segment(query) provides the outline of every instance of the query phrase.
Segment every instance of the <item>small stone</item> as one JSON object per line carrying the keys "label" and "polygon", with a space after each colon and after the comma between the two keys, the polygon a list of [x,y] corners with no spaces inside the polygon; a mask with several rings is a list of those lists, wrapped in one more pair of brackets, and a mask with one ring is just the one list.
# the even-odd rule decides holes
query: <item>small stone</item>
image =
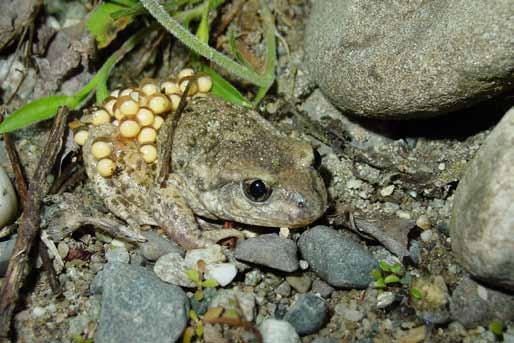
{"label": "small stone", "polygon": [[311,287],[312,281],[307,275],[295,276],[291,275],[286,277],[286,280],[290,285],[292,287],[299,293],[305,293],[309,291],[310,287]]}
{"label": "small stone", "polygon": [[180,286],[185,287],[195,287],[195,285],[189,278],[186,273],[187,269],[192,269],[185,263],[184,258],[180,255],[174,252],[162,256],[157,260],[154,266],[154,271],[157,276],[162,280],[169,283]]}
{"label": "small stone", "polygon": [[447,305],[450,299],[448,289],[442,276],[438,275],[427,276],[414,279],[412,283],[412,288],[414,288],[421,292],[422,298],[419,300],[413,303],[413,308],[414,307],[418,316],[428,322],[436,324],[442,324],[447,322],[450,316],[447,309]]}
{"label": "small stone", "polygon": [[332,287],[327,283],[321,280],[317,279],[313,281],[312,288],[312,293],[318,294],[322,297],[324,298],[328,298],[332,294],[335,289]]}
{"label": "small stone", "polygon": [[275,269],[287,272],[292,272],[298,269],[297,249],[296,245],[292,240],[281,237],[275,234],[267,234],[252,238],[238,241],[235,251],[235,256],[236,258],[246,262],[250,262],[266,266]]}
{"label": "small stone", "polygon": [[230,284],[237,274],[237,269],[235,265],[230,263],[219,263],[215,264],[210,264],[206,266],[206,278],[211,278],[217,281],[220,286],[224,287],[229,284]]}
{"label": "small stone", "polygon": [[303,233],[298,242],[303,257],[309,262],[310,266],[314,272],[331,285],[336,287],[365,288],[373,281],[371,274],[372,270],[377,266],[376,260],[361,245],[357,243],[345,233],[342,233],[325,226],[317,226]]}
{"label": "small stone", "polygon": [[46,312],[45,308],[39,307],[41,306],[37,306],[32,309],[32,315],[37,318],[38,317],[42,317]]}
{"label": "small stone", "polygon": [[212,300],[209,307],[216,307],[220,306],[227,310],[231,309],[234,310],[242,315],[244,319],[250,322],[255,318],[256,306],[255,296],[251,293],[242,291],[237,289],[220,289],[217,294]]}
{"label": "small stone", "polygon": [[328,305],[323,299],[313,294],[305,294],[300,296],[297,300],[291,307],[284,317],[284,319],[293,325],[297,333],[301,336],[315,333],[323,326],[328,317]]}
{"label": "small stone", "polygon": [[514,108],[511,108],[504,116],[490,134],[473,159],[467,166],[466,171],[457,188],[453,204],[453,209],[450,226],[450,233],[452,245],[452,251],[465,269],[478,279],[484,280],[488,283],[514,290],[514,270],[513,266],[514,256],[514,194],[512,166],[514,165],[514,144],[508,143],[514,141]]}
{"label": "small stone", "polygon": [[486,326],[493,320],[510,321],[514,320],[514,297],[506,293],[484,287],[466,276],[457,286],[453,292],[450,303],[450,310],[452,318],[463,324],[467,329],[478,325],[482,325]]}
{"label": "small stone", "polygon": [[428,230],[431,229],[432,224],[431,223],[430,218],[426,215],[420,215],[416,221],[416,225],[422,229],[424,230]]}
{"label": "small stone", "polygon": [[427,242],[429,242],[432,238],[433,234],[432,230],[424,230],[420,235],[421,240],[426,243]]}
{"label": "small stone", "polygon": [[319,337],[312,341],[312,343],[340,343],[341,341],[333,337]]}
{"label": "small stone", "polygon": [[346,320],[353,322],[357,322],[363,319],[364,317],[364,313],[360,311],[354,309],[348,308],[348,306],[344,304],[337,304],[335,308],[335,312],[340,315]]}
{"label": "small stone", "polygon": [[381,309],[387,307],[393,303],[395,299],[395,296],[393,292],[382,292],[384,293],[380,293],[377,297],[377,308]]}
{"label": "small stone", "polygon": [[299,266],[301,270],[306,270],[310,267],[309,266],[308,262],[304,260],[300,260],[299,262]]}
{"label": "small stone", "polygon": [[393,194],[395,187],[394,185],[388,185],[380,190],[380,195],[383,197],[387,197]]}
{"label": "small stone", "polygon": [[12,222],[15,218],[17,214],[18,206],[18,200],[13,186],[10,179],[5,171],[1,165],[0,168],[0,228]]}
{"label": "small stone", "polygon": [[93,293],[101,293],[102,297],[101,304],[101,311],[95,336],[95,343],[133,342],[144,343],[167,343],[177,341],[185,328],[187,323],[187,314],[189,310],[189,302],[184,292],[178,287],[162,282],[150,271],[142,267],[120,263],[113,264],[109,263],[105,266],[104,270],[97,275],[91,289]]}
{"label": "small stone", "polygon": [[196,268],[198,260],[203,260],[207,265],[220,262],[223,262],[227,259],[223,253],[221,246],[216,244],[214,244],[205,248],[189,250],[186,253],[184,261],[186,265],[192,268]]}
{"label": "small stone", "polygon": [[291,294],[291,288],[288,282],[286,281],[284,282],[283,282],[273,291],[277,294],[282,296],[287,297]]}
{"label": "small stone", "polygon": [[150,230],[142,233],[147,240],[147,241],[140,244],[140,249],[142,254],[147,260],[152,261],[156,261],[162,256],[169,253],[175,253],[182,256],[185,254],[184,250],[174,242],[154,231]]}
{"label": "small stone", "polygon": [[262,273],[257,269],[255,269],[245,274],[245,279],[244,284],[247,286],[257,286],[261,281],[263,277],[262,278]]}
{"label": "small stone", "polygon": [[294,328],[289,322],[280,320],[272,319],[265,319],[259,327],[259,331],[260,331],[263,337],[263,343],[301,343],[300,337],[299,337]]}
{"label": "small stone", "polygon": [[11,255],[15,245],[17,237],[17,235],[13,235],[10,240],[0,241],[0,277],[4,275],[7,270],[7,269]]}
{"label": "small stone", "polygon": [[69,247],[64,241],[60,241],[57,246],[57,249],[60,257],[64,259],[68,255],[69,251]]}
{"label": "small stone", "polygon": [[113,244],[116,240],[113,240],[107,250],[105,254],[105,256],[108,262],[113,263],[124,263],[128,264],[130,260],[130,257],[128,252],[126,248],[123,244],[121,245],[122,246]]}
{"label": "small stone", "polygon": [[400,343],[413,343],[422,342],[425,338],[426,334],[426,330],[425,326],[419,326],[421,327],[414,328],[409,330],[401,335],[398,341]]}

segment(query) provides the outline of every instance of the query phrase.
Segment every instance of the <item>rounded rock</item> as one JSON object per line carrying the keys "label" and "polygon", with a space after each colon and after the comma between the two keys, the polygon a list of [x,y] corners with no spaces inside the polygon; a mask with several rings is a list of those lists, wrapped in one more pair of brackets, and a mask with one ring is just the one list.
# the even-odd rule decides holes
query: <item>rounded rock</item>
{"label": "rounded rock", "polygon": [[366,1],[332,0],[313,1],[313,8],[306,29],[305,41],[306,61],[314,80],[335,105],[345,112],[350,112],[357,115],[385,118],[412,118],[432,116],[465,107],[478,101],[512,88],[514,62],[512,58],[514,27],[511,0],[481,1],[452,0],[427,2],[421,1],[400,1],[393,4],[379,0]]}
{"label": "rounded rock", "polygon": [[300,343],[301,341],[293,326],[289,322],[280,320],[272,319],[267,319],[262,322],[259,328],[263,338],[263,343]]}
{"label": "rounded rock", "polygon": [[373,279],[371,273],[373,269],[377,267],[377,261],[373,258],[369,252],[347,235],[325,226],[319,225],[303,233],[298,242],[299,247],[303,257],[308,261],[313,271],[320,277],[331,285],[336,287],[355,288],[366,288]]}
{"label": "rounded rock", "polygon": [[0,165],[0,228],[8,224],[14,220],[16,216],[18,208],[18,202],[17,198],[16,193],[10,179],[4,169]]}
{"label": "rounded rock", "polygon": [[325,323],[328,317],[328,305],[323,299],[313,294],[304,294],[299,297],[297,301],[293,304],[284,317],[285,320],[292,324],[298,334],[301,336],[312,334],[318,331]]}
{"label": "rounded rock", "polygon": [[512,171],[514,164],[514,108],[509,110],[489,135],[483,145],[468,166],[457,188],[453,205],[453,211],[450,226],[450,233],[452,244],[452,249],[462,266],[475,277],[496,285],[514,290],[514,175]]}

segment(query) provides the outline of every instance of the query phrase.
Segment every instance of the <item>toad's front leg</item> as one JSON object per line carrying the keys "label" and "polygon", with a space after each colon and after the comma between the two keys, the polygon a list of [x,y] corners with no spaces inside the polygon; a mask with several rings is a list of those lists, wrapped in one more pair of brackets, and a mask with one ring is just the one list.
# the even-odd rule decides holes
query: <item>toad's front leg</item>
{"label": "toad's front leg", "polygon": [[[117,127],[107,124],[91,130],[89,137],[83,148],[83,154],[88,176],[93,183],[95,190],[102,198],[107,207],[112,213],[128,222],[132,226],[150,225],[162,227],[171,238],[186,249],[192,249],[205,246],[209,243],[202,238],[193,213],[179,192],[177,188],[170,184],[162,188],[155,185],[155,164],[148,164],[143,157],[136,142],[119,138]],[[97,158],[93,152],[93,147],[98,141],[109,145],[110,153],[104,158],[115,163],[115,170],[108,176],[103,175],[98,167],[101,160]]]}

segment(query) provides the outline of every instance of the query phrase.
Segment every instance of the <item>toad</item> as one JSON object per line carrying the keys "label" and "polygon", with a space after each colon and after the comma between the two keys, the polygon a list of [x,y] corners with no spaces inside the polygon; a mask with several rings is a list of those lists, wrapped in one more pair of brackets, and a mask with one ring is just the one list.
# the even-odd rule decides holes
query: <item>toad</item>
{"label": "toad", "polygon": [[[282,133],[255,111],[239,107],[207,94],[200,78],[191,78],[187,76],[174,81],[175,86],[168,84],[145,83],[138,88],[117,92],[85,120],[92,124],[86,133],[82,130],[75,133],[76,141],[83,143],[83,157],[88,177],[109,210],[133,227],[148,225],[161,227],[172,239],[187,249],[202,247],[210,243],[201,234],[196,217],[230,221],[259,226],[297,228],[310,224],[323,214],[327,206],[327,193],[322,179],[313,166],[315,153],[309,143]],[[178,107],[176,98],[184,88],[181,81],[197,82],[189,88],[191,96],[176,125],[171,139],[166,139],[167,125],[173,125],[172,113]],[[165,147],[161,145],[166,141],[171,142],[171,167],[165,179],[158,182],[158,176],[166,165],[162,158]],[[98,120],[103,115],[106,119]]]}

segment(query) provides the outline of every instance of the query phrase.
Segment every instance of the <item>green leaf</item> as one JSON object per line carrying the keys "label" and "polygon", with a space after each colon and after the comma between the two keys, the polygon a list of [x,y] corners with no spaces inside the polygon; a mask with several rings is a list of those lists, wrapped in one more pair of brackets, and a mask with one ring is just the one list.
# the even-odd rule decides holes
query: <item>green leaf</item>
{"label": "green leaf", "polygon": [[231,84],[213,69],[201,63],[196,69],[210,76],[213,82],[213,86],[211,92],[212,94],[236,105],[242,106],[243,107],[252,108],[252,104]]}
{"label": "green leaf", "polygon": [[186,274],[191,281],[198,285],[200,285],[201,284],[200,275],[198,271],[194,269],[188,269],[190,270],[186,270]]}
{"label": "green leaf", "polygon": [[182,343],[191,343],[193,338],[195,334],[195,330],[191,327],[187,327],[184,332],[182,338]]}
{"label": "green leaf", "polygon": [[[116,19],[112,19],[111,15],[116,12],[126,8],[126,6],[118,3],[109,2],[105,2],[96,7],[96,8],[90,16],[86,24],[89,31],[95,38],[99,48],[103,48],[109,45],[116,37],[118,33],[122,30],[132,21],[132,17],[127,16]],[[136,5],[136,2],[132,3]]]}
{"label": "green leaf", "polygon": [[50,97],[41,98],[31,102],[22,107],[4,119],[4,120],[0,125],[0,133],[10,132],[24,127],[36,122],[44,120],[53,117],[57,111],[59,107],[64,106],[74,109],[79,105],[80,99],[73,96],[48,96]]}
{"label": "green leaf", "polygon": [[388,275],[384,280],[385,284],[397,283],[401,280],[400,279],[397,275],[391,274],[393,275]]}
{"label": "green leaf", "polygon": [[502,322],[498,320],[493,320],[495,321],[490,322],[489,326],[489,330],[494,334],[497,336],[502,336],[504,330],[504,326]]}
{"label": "green leaf", "polygon": [[387,261],[381,260],[380,259],[379,264],[380,268],[384,271],[386,272],[390,272],[391,270],[391,265],[386,262]]}
{"label": "green leaf", "polygon": [[198,289],[194,294],[194,296],[195,300],[200,301],[204,298],[204,294],[202,290]]}
{"label": "green leaf", "polygon": [[208,17],[210,2],[209,0],[205,0],[206,5],[203,10],[201,20],[198,26],[197,30],[196,35],[200,41],[206,44],[208,44],[209,38],[209,30]]}
{"label": "green leaf", "polygon": [[372,270],[372,275],[375,280],[378,280],[383,279],[382,275],[380,271],[381,270],[375,269]]}
{"label": "green leaf", "polygon": [[421,291],[414,287],[410,289],[410,293],[413,298],[417,300],[421,300],[423,297]]}
{"label": "green leaf", "polygon": [[214,288],[220,285],[218,283],[215,279],[207,279],[202,282],[202,286],[206,288]]}
{"label": "green leaf", "polygon": [[239,317],[239,315],[235,309],[229,309],[224,312],[223,317],[227,318],[238,319]]}
{"label": "green leaf", "polygon": [[392,272],[399,275],[403,273],[403,267],[400,263],[396,263],[391,266],[391,272]]}
{"label": "green leaf", "polygon": [[201,338],[203,335],[204,330],[203,329],[203,324],[200,320],[198,323],[197,321],[197,324],[195,332],[197,337]]}
{"label": "green leaf", "polygon": [[380,289],[382,289],[386,287],[386,285],[384,281],[384,279],[379,279],[374,282],[374,287]]}
{"label": "green leaf", "polygon": [[198,321],[198,319],[199,321],[198,316],[194,310],[189,310],[189,318],[194,321]]}

